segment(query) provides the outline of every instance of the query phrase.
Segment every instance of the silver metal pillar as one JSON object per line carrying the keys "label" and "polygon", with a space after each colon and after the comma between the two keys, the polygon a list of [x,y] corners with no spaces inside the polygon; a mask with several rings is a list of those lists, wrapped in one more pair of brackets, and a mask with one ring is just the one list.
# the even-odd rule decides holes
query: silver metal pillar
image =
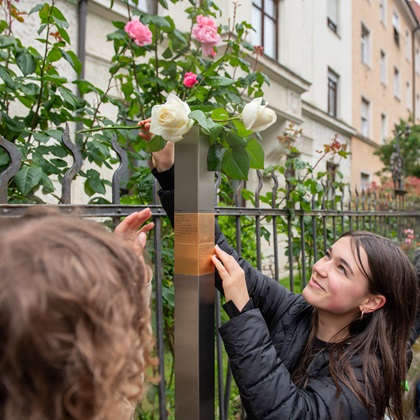
{"label": "silver metal pillar", "polygon": [[214,173],[207,171],[207,157],[208,143],[200,134],[197,127],[193,127],[187,136],[176,145],[175,188],[175,269],[174,283],[175,289],[175,415],[177,420],[199,420],[214,419],[214,386],[215,382],[214,371],[214,268],[211,262],[214,246]]}

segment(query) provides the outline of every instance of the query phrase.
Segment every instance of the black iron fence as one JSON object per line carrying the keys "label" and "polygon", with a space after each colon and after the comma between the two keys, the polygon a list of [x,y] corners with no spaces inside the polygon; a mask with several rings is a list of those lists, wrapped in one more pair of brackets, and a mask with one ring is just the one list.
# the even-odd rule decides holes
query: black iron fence
{"label": "black iron fence", "polygon": [[[323,191],[310,198],[311,206],[310,211],[304,211],[299,208],[279,209],[276,200],[282,180],[272,172],[270,180],[259,171],[255,172],[256,185],[253,195],[255,203],[252,207],[241,205],[242,184],[236,184],[230,200],[236,205],[221,205],[219,194],[222,178],[217,174],[215,185],[215,213],[221,225],[229,227],[229,238],[240,254],[244,251],[252,254],[254,266],[281,282],[297,293],[304,287],[311,272],[311,266],[338,237],[347,230],[361,229],[375,232],[392,239],[403,246],[409,254],[418,245],[415,239],[420,237],[420,206],[416,199],[375,192],[351,192],[345,189],[337,191],[330,184],[325,183]],[[140,206],[120,205],[120,189],[121,177],[127,168],[127,155],[115,140],[112,145],[119,158],[120,164],[112,176],[112,204],[102,205],[76,204],[71,202],[71,184],[82,166],[81,153],[69,139],[69,134],[67,129],[63,136],[63,142],[73,155],[73,163],[63,178],[60,204],[55,205],[64,213],[78,212],[82,217],[107,218],[115,224],[123,217],[138,210]],[[154,300],[155,328],[158,355],[160,360],[159,375],[165,379],[165,351],[163,281],[162,228],[165,213],[154,194],[154,202],[148,205],[152,211],[155,228],[153,232],[153,254],[155,271],[154,284]],[[20,153],[14,145],[0,136],[0,146],[10,157],[10,164],[0,175],[0,217],[19,217],[31,204],[12,204],[8,202],[8,185],[21,167]],[[222,345],[218,333],[216,359],[218,398],[215,404],[215,418],[228,419],[233,415],[231,392],[233,381],[228,367],[224,361]],[[162,381],[158,384],[159,419],[173,418],[172,412],[168,411],[166,382]],[[215,327],[219,327],[222,322],[220,298],[217,292]],[[261,196],[266,190],[271,191],[272,202],[262,201]],[[406,233],[407,229],[414,230],[414,239],[410,239]]]}

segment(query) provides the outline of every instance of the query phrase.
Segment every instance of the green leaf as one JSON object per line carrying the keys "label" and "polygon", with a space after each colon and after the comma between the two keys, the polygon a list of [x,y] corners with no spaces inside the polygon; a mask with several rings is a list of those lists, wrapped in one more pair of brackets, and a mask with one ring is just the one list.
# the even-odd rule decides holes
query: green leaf
{"label": "green leaf", "polygon": [[50,129],[50,130],[45,131],[46,134],[55,139],[61,142],[62,138],[63,131],[59,130]]}
{"label": "green leaf", "polygon": [[76,54],[72,51],[71,50],[67,51],[61,50],[62,55],[65,60],[69,62],[69,63],[76,72],[79,76],[80,74],[82,69],[82,65],[79,59]]}
{"label": "green leaf", "polygon": [[42,176],[42,168],[34,166],[23,165],[19,172],[15,175],[14,180],[15,183],[20,192],[24,195],[27,195],[33,188],[39,184]]}
{"label": "green leaf", "polygon": [[54,22],[57,27],[58,31],[59,30],[62,28],[67,28],[69,27],[68,23],[66,19],[62,13],[58,8],[53,6],[52,9],[52,15]]}
{"label": "green leaf", "polygon": [[252,135],[252,131],[246,129],[244,124],[242,120],[234,120],[233,122],[237,130],[239,136],[246,137]]}
{"label": "green leaf", "polygon": [[53,193],[55,190],[54,186],[48,175],[43,172],[42,171],[41,181],[42,187],[43,185],[42,192],[44,194],[46,194]]}
{"label": "green leaf", "polygon": [[250,161],[248,153],[241,147],[233,147],[230,149],[226,150],[223,158],[222,165],[223,172],[228,176],[233,179],[240,180],[247,180],[250,166]]}
{"label": "green leaf", "polygon": [[194,110],[196,111],[192,111],[188,116],[190,118],[195,120],[204,130],[208,131],[207,120],[207,118],[203,111],[199,110]]}
{"label": "green leaf", "polygon": [[256,139],[252,138],[248,141],[248,144],[246,150],[250,158],[250,167],[254,169],[264,169],[264,151],[260,143]]}
{"label": "green leaf", "polygon": [[212,76],[205,79],[207,84],[208,85],[213,87],[228,86],[233,84],[234,82],[235,84],[235,80],[230,78],[219,76]]}
{"label": "green leaf", "polygon": [[219,142],[215,142],[214,144],[210,146],[208,151],[207,160],[208,170],[211,171],[220,171],[222,168],[222,161],[226,150]]}
{"label": "green leaf", "polygon": [[15,90],[16,90],[16,87],[14,82],[8,71],[5,67],[1,66],[0,67],[0,77],[10,89]]}
{"label": "green leaf", "polygon": [[244,138],[235,133],[231,131],[229,131],[224,137],[224,138],[228,143],[231,147],[235,146],[239,147],[244,148],[246,147],[248,142],[246,138]]}
{"label": "green leaf", "polygon": [[59,48],[55,47],[53,47],[48,54],[47,57],[50,62],[54,62],[60,60],[62,57],[62,53]]}
{"label": "green leaf", "polygon": [[158,151],[164,148],[167,142],[160,136],[156,135],[149,141],[148,141],[145,148],[146,152],[150,152],[149,153]]}
{"label": "green leaf", "polygon": [[49,136],[44,133],[38,132],[33,134],[33,138],[37,141],[41,143],[46,143],[50,140],[50,136]]}
{"label": "green leaf", "polygon": [[86,174],[87,175],[87,179],[85,183],[85,192],[90,196],[91,196],[96,193],[103,194],[105,194],[106,190],[103,182],[100,178],[100,174],[95,170],[91,169],[89,169]]}
{"label": "green leaf", "polygon": [[61,77],[58,75],[49,74],[45,74],[42,78],[43,81],[47,81],[52,83],[56,85],[60,85],[65,83],[67,82],[67,78],[63,77]]}
{"label": "green leaf", "polygon": [[168,8],[168,4],[166,0],[159,0],[159,4],[165,9],[167,10]]}
{"label": "green leaf", "polygon": [[58,25],[57,29],[62,39],[68,43],[69,45],[71,42],[70,38],[66,30],[62,27],[59,27]]}
{"label": "green leaf", "polygon": [[223,130],[223,125],[215,123],[211,118],[207,118],[207,122],[206,122],[208,129],[208,130],[210,137],[210,142],[213,143],[220,135]]}
{"label": "green leaf", "polygon": [[66,103],[70,105],[74,108],[76,108],[78,103],[77,97],[73,94],[67,89],[62,86],[59,86],[58,89],[63,99]]}
{"label": "green leaf", "polygon": [[27,14],[30,15],[37,12],[41,10],[44,6],[43,4],[39,4],[37,5],[31,9],[29,13]]}
{"label": "green leaf", "polygon": [[29,83],[21,86],[21,89],[22,91],[25,95],[34,96],[39,94],[39,85],[38,85],[34,83]]}
{"label": "green leaf", "polygon": [[31,53],[25,52],[18,53],[16,57],[16,62],[18,66],[22,72],[24,76],[31,74],[35,71],[37,65],[35,60]]}
{"label": "green leaf", "polygon": [[211,117],[214,121],[222,123],[223,122],[227,122],[227,121],[229,118],[229,113],[223,108],[216,108],[218,109],[214,109],[211,114]]}
{"label": "green leaf", "polygon": [[1,35],[0,38],[0,48],[6,48],[12,45],[16,48],[17,47],[17,43],[16,39],[12,36]]}

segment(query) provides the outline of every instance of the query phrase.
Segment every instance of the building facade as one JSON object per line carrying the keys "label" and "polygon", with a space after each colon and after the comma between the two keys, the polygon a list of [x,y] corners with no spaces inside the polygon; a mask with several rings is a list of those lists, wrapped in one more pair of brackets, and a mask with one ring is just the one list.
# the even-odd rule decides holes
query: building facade
{"label": "building facade", "polygon": [[[286,0],[243,0],[237,8],[233,1],[217,1],[222,16],[217,22],[226,24],[233,19],[251,22],[256,31],[249,34],[251,44],[264,47],[264,54],[258,62],[262,70],[269,78],[272,84],[265,88],[265,99],[278,115],[277,123],[263,133],[266,165],[280,165],[286,160],[284,148],[278,138],[292,124],[303,130],[297,145],[303,159],[313,164],[319,159],[319,151],[337,135],[340,142],[346,143],[351,154],[346,160],[336,156],[333,160],[323,162],[317,169],[321,171],[341,171],[344,182],[350,182],[352,187],[365,188],[378,179],[375,174],[383,166],[374,152],[384,141],[391,139],[393,126],[400,119],[414,118],[416,123],[420,121],[420,30],[415,16],[416,4],[406,0],[310,0],[306,1]],[[108,86],[110,61],[114,53],[111,42],[107,41],[107,34],[114,31],[113,20],[127,20],[127,7],[116,0],[111,8],[111,0],[80,0],[76,5],[60,0],[59,5],[70,24],[69,33],[74,46],[83,64],[83,77],[115,95],[120,93],[112,86]],[[150,13],[169,14],[180,28],[184,28],[185,8],[191,4],[188,0],[179,1],[175,5],[169,2],[169,10],[164,10],[153,0],[140,0],[138,7]],[[25,25],[21,25],[19,36],[29,44],[36,42],[31,35],[39,25],[34,14],[26,18]],[[114,119],[118,111],[110,104],[103,104],[100,111]],[[29,11],[38,1],[28,0],[18,6]],[[94,102],[99,100],[93,95],[89,98]]]}
{"label": "building facade", "polygon": [[380,182],[376,174],[383,166],[378,157],[373,153],[377,148],[394,137],[394,125],[402,119],[419,122],[419,95],[420,91],[418,66],[420,57],[419,53],[420,43],[417,21],[412,8],[416,6],[415,2],[396,0],[354,0],[352,4],[352,46],[353,92],[352,96],[353,123],[356,133],[352,138],[351,183],[353,188],[363,189],[369,187],[374,182]]}

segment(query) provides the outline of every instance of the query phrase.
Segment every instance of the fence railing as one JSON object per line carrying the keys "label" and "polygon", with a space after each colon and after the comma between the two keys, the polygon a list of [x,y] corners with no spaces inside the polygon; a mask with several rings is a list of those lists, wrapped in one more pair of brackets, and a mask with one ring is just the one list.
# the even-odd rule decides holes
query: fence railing
{"label": "fence railing", "polygon": [[[393,239],[404,246],[408,252],[416,245],[405,242],[404,229],[412,228],[417,239],[420,234],[420,207],[416,204],[409,206],[410,201],[389,195],[363,191],[358,193],[347,190],[336,191],[326,182],[323,192],[310,198],[311,210],[305,212],[298,208],[293,210],[279,209],[275,197],[278,197],[281,180],[273,173],[269,181],[257,170],[255,177],[257,181],[254,193],[255,206],[239,206],[243,184],[236,185],[232,192],[232,202],[237,205],[222,206],[218,198],[222,177],[217,174],[215,185],[215,213],[221,225],[229,227],[227,236],[239,254],[252,253],[252,261],[256,267],[296,292],[304,287],[311,272],[311,266],[344,231],[360,229],[372,231]],[[114,224],[124,217],[144,206],[121,205],[120,200],[120,189],[121,175],[127,167],[127,154],[114,140],[113,147],[119,157],[120,164],[112,177],[112,204],[102,205],[78,204],[71,203],[70,187],[82,164],[80,152],[69,140],[69,134],[67,129],[63,135],[63,142],[71,152],[74,162],[63,179],[61,201],[56,206],[64,213],[78,212],[82,217],[110,218]],[[154,283],[154,307],[157,350],[160,362],[158,375],[165,379],[165,348],[163,287],[164,283],[162,245],[162,220],[166,215],[154,193],[154,201],[147,206],[151,208],[155,225],[153,233]],[[10,164],[0,175],[0,217],[19,217],[31,204],[14,204],[8,202],[8,185],[21,167],[20,153],[15,146],[0,136],[0,146],[10,157]],[[223,347],[218,333],[216,360],[218,397],[215,406],[215,418],[228,419],[236,408],[231,405],[231,392],[233,381],[228,366],[224,366]],[[158,385],[160,419],[174,418],[168,413],[166,384],[163,379]],[[217,291],[215,328],[222,324],[220,297]],[[271,205],[261,201],[262,192],[267,189],[273,193]]]}

